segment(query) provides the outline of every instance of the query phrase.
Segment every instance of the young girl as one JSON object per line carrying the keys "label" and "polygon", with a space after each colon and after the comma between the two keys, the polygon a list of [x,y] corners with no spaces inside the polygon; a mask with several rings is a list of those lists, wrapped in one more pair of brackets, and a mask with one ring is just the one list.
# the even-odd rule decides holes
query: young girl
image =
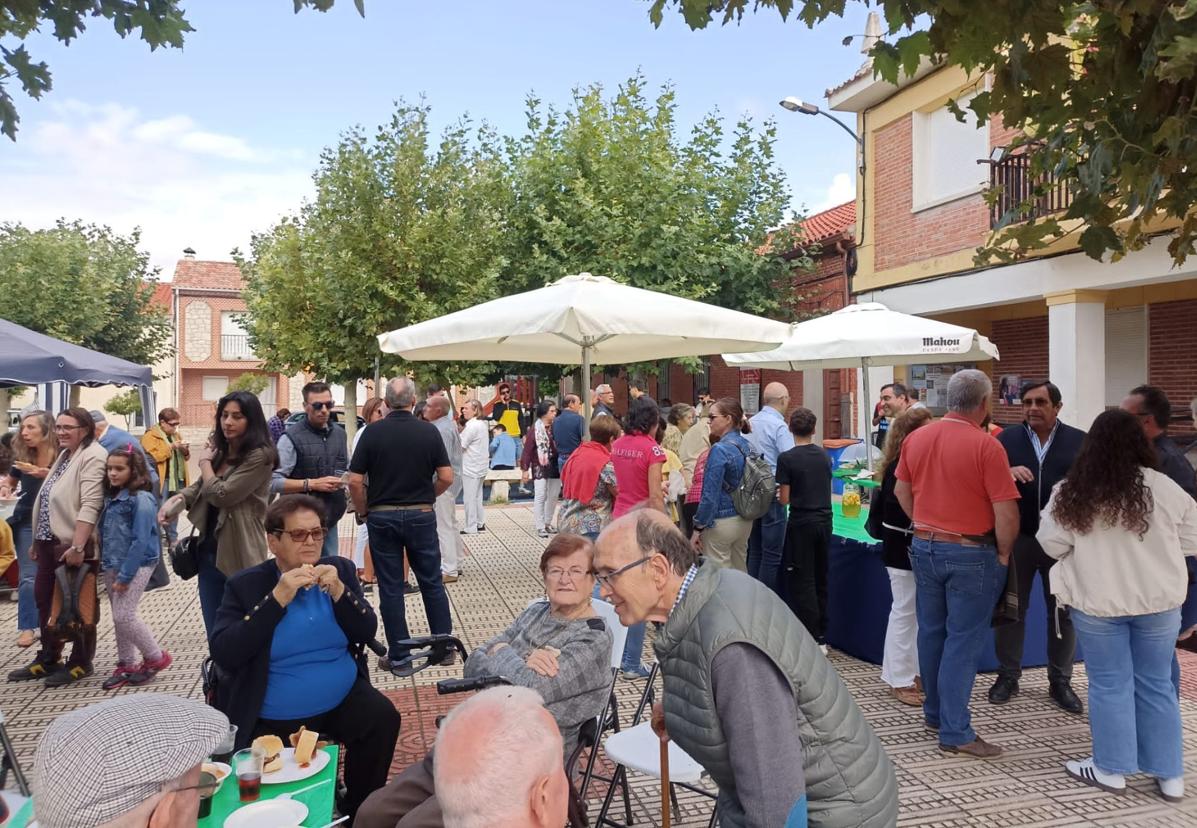
{"label": "young girl", "polygon": [[[130,444],[113,450],[107,458],[105,507],[100,522],[100,540],[102,556],[102,569],[111,606],[118,652],[118,664],[103,686],[108,691],[128,684],[139,685],[149,681],[173,662],[170,654],[161,648],[153,635],[137,613],[139,602],[160,555],[160,543],[155,521],[158,504],[150,490],[150,478],[142,454]],[[138,650],[143,658],[139,664],[135,661]]]}

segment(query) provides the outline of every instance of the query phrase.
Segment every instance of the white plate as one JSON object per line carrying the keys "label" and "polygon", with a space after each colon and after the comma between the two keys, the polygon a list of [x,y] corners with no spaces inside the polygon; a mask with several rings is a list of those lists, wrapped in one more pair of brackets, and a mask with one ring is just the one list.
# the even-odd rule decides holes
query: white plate
{"label": "white plate", "polygon": [[242,807],[232,813],[224,822],[224,828],[299,828],[308,814],[308,809],[304,804],[296,800],[280,799],[272,799],[253,803]]}
{"label": "white plate", "polygon": [[328,763],[331,756],[323,749],[318,750],[307,768],[300,767],[294,760],[294,749],[289,747],[283,750],[280,755],[283,760],[283,767],[271,773],[264,773],[261,780],[263,784],[280,784],[298,781],[308,778],[320,772]]}
{"label": "white plate", "polygon": [[217,789],[218,791],[227,778],[232,774],[230,765],[220,762],[210,762],[203,763],[203,765],[216,768],[219,772],[217,780]]}

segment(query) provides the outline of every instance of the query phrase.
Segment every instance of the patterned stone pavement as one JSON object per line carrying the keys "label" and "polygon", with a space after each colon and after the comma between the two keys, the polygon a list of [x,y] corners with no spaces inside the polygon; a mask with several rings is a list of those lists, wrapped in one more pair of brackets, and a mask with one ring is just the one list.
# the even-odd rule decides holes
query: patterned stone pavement
{"label": "patterned stone pavement", "polygon": [[[986,762],[948,757],[938,751],[933,736],[922,729],[920,711],[899,704],[885,693],[877,667],[833,651],[830,657],[882,739],[897,767],[901,800],[900,825],[939,828],[979,826],[1197,826],[1197,791],[1179,805],[1164,803],[1151,779],[1135,777],[1128,796],[1118,797],[1073,783],[1062,770],[1063,760],[1088,754],[1088,721],[1061,712],[1048,701],[1045,669],[1030,670],[1023,677],[1021,695],[1000,709],[983,700],[989,677],[980,678],[972,700],[977,731],[1007,750],[1001,760]],[[470,538],[460,581],[447,587],[453,606],[455,630],[471,650],[498,632],[532,599],[542,594],[537,564],[544,543],[531,531],[531,512],[525,505],[488,510],[488,532]],[[106,616],[101,627],[96,676],[68,689],[46,689],[39,683],[4,684],[0,703],[23,768],[29,769],[36,742],[47,723],[59,714],[107,697],[99,685],[116,660],[110,621]],[[199,666],[206,651],[194,582],[177,582],[146,597],[142,613],[175,658],[175,664],[147,688],[116,692],[168,692],[199,697]],[[430,670],[408,680],[375,671],[373,678],[405,714],[394,766],[397,770],[423,754],[434,735],[435,717],[448,709],[458,698],[437,696],[432,685],[441,678],[460,676],[460,665]],[[1184,684],[1182,710],[1189,786],[1197,785],[1197,655],[1181,651]],[[632,803],[637,825],[659,824],[659,791],[653,780],[632,776]],[[25,662],[33,653],[15,648],[15,602],[0,605],[0,627],[9,630],[0,641],[0,670],[6,671]],[[679,826],[706,826],[711,802],[695,794],[682,794]],[[630,720],[644,682],[618,681],[622,720]],[[408,616],[414,635],[428,630],[419,596],[408,598]],[[353,526],[342,524],[342,549],[349,549]],[[1084,695],[1084,669],[1078,664],[1075,686]]]}

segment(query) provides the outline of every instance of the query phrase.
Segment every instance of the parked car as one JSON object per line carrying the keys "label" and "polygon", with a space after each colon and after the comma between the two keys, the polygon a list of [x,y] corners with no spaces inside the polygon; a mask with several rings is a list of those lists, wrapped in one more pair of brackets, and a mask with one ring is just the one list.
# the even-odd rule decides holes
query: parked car
{"label": "parked car", "polygon": [[[333,422],[344,427],[345,412],[343,407],[333,408],[331,414],[331,418]],[[299,422],[306,416],[302,410],[291,415],[286,422],[289,424]],[[365,421],[361,416],[357,416],[356,418],[358,430],[365,427]]]}

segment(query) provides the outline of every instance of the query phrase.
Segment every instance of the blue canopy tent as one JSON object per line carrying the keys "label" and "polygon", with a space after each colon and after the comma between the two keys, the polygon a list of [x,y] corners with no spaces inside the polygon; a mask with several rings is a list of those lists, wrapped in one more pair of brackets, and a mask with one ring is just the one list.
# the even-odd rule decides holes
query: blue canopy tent
{"label": "blue canopy tent", "polygon": [[19,386],[37,386],[40,405],[54,414],[68,406],[69,385],[99,386],[112,385],[138,387],[146,423],[154,421],[154,397],[152,372],[150,368],[50,337],[0,318],[0,388]]}

